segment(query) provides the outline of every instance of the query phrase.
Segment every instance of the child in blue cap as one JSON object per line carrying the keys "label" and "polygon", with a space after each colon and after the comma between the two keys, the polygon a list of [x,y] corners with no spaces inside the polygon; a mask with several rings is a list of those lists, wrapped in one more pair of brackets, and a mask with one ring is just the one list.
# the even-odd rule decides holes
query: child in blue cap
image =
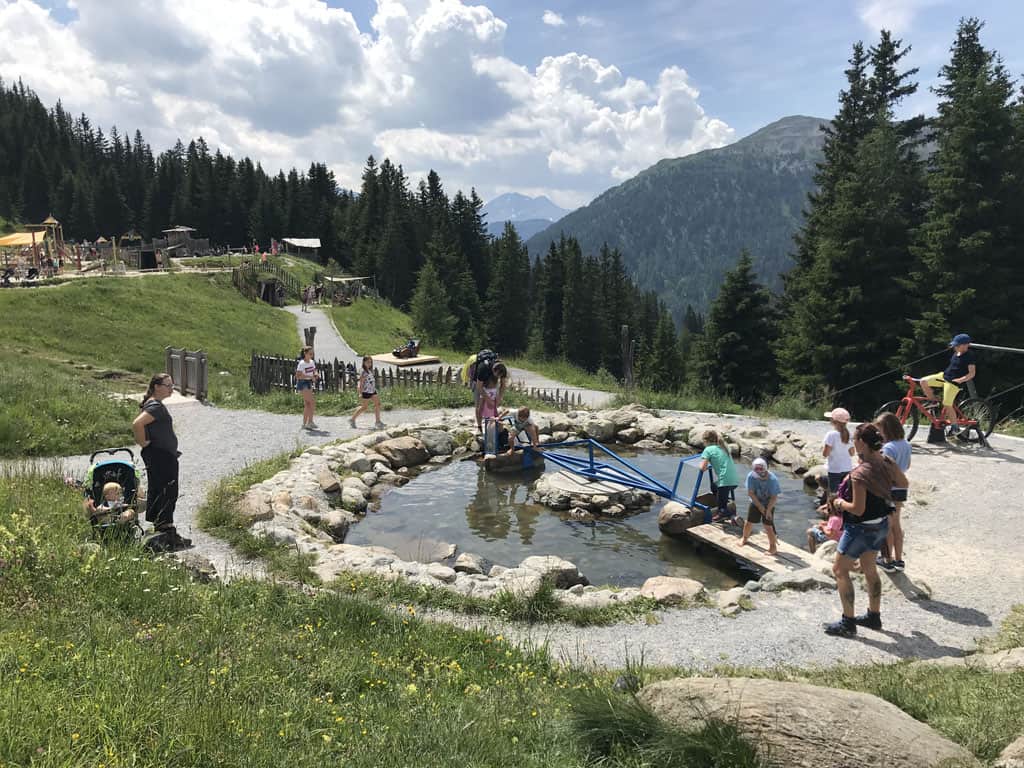
{"label": "child in blue cap", "polygon": [[954,426],[952,431],[956,432],[956,416],[953,403],[962,385],[976,377],[976,363],[974,353],[970,350],[971,338],[967,333],[959,333],[954,336],[949,345],[954,351],[945,371],[927,376],[920,379],[922,390],[927,398],[936,399],[930,385],[941,382],[943,386],[942,405],[943,403],[942,416],[948,422]]}

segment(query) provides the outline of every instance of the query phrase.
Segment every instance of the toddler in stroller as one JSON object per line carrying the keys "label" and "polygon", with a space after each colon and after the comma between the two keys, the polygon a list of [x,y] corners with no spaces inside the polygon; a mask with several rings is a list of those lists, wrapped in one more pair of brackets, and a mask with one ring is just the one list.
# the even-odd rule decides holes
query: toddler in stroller
{"label": "toddler in stroller", "polygon": [[[134,465],[134,455],[129,448],[100,450],[93,453],[83,486],[83,507],[93,528],[94,536],[106,540],[114,539],[137,540],[144,534],[136,512],[141,475]],[[112,458],[97,461],[96,457],[102,454],[113,456],[123,452],[127,453],[131,460]]]}

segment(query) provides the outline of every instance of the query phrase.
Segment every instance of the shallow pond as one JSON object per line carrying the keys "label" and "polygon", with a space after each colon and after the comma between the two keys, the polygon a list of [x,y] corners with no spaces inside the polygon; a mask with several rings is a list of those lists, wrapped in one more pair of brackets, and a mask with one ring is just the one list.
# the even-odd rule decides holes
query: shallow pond
{"label": "shallow pond", "polygon": [[[555,511],[527,500],[538,471],[505,474],[487,472],[476,461],[457,461],[425,474],[383,496],[379,510],[370,513],[350,530],[347,543],[390,547],[407,559],[433,559],[441,542],[457,545],[459,552],[472,552],[501,565],[514,566],[530,555],[554,554],[574,562],[593,584],[636,586],[652,575],[688,576],[718,589],[744,583],[751,575],[741,570],[733,559],[704,549],[699,552],[693,543],[662,535],[656,523],[661,499],[649,510],[623,518],[585,522],[570,520],[567,512]],[[805,544],[805,531],[815,519],[813,493],[805,490],[801,480],[782,471],[776,473],[782,488],[775,519],[780,538],[802,548]],[[644,471],[671,486],[680,456],[640,452],[629,459]],[[747,499],[742,483],[751,467],[737,462],[737,471],[742,485],[737,490],[737,506],[741,517],[746,513]],[[696,475],[688,466],[680,483],[680,497],[691,494]],[[550,461],[546,472],[559,471]]]}

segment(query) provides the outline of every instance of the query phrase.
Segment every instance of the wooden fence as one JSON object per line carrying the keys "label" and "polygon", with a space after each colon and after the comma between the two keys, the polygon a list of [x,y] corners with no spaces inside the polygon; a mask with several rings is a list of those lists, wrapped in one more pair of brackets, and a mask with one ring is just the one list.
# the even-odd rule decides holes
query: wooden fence
{"label": "wooden fence", "polygon": [[173,377],[175,388],[184,395],[191,395],[202,401],[206,400],[208,393],[208,370],[206,353],[201,351],[188,351],[184,349],[165,347],[165,371]]}
{"label": "wooden fence", "polygon": [[[297,358],[253,353],[250,368],[250,390],[258,394],[266,394],[276,389],[294,389]],[[427,387],[463,386],[460,381],[458,367],[440,366],[432,370],[389,369],[374,368],[374,374],[378,389],[383,390],[393,387],[404,387],[408,388]],[[348,368],[345,362],[335,360],[315,360],[320,377],[314,386],[320,392],[341,392],[358,390],[358,368]],[[509,388],[544,402],[560,410],[571,410],[582,407],[582,396],[569,390],[526,387],[520,382],[511,382]]]}
{"label": "wooden fence", "polygon": [[259,274],[268,274],[274,276],[292,298],[299,299],[303,287],[295,277],[271,262],[264,263],[255,259],[253,262],[248,262],[232,269],[232,282],[241,293],[251,300],[256,301],[260,298],[257,284]]}

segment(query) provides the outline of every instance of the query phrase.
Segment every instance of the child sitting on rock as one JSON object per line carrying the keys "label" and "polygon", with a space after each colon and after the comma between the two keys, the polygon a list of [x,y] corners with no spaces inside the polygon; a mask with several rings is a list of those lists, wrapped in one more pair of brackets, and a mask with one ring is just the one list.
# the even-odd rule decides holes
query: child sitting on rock
{"label": "child sitting on rock", "polygon": [[[506,428],[509,434],[507,454],[514,453],[517,438],[522,432],[526,432],[531,447],[538,448],[540,444],[538,427],[531,417],[531,412],[529,408],[524,406],[517,409],[515,417],[508,420]],[[509,410],[503,410],[499,415],[499,419],[503,419],[509,414]]]}
{"label": "child sitting on rock", "polygon": [[829,540],[838,542],[841,537],[843,524],[842,515],[832,502],[832,498],[826,501],[827,519],[819,522],[807,530],[807,545],[809,552],[813,554],[819,545]]}

